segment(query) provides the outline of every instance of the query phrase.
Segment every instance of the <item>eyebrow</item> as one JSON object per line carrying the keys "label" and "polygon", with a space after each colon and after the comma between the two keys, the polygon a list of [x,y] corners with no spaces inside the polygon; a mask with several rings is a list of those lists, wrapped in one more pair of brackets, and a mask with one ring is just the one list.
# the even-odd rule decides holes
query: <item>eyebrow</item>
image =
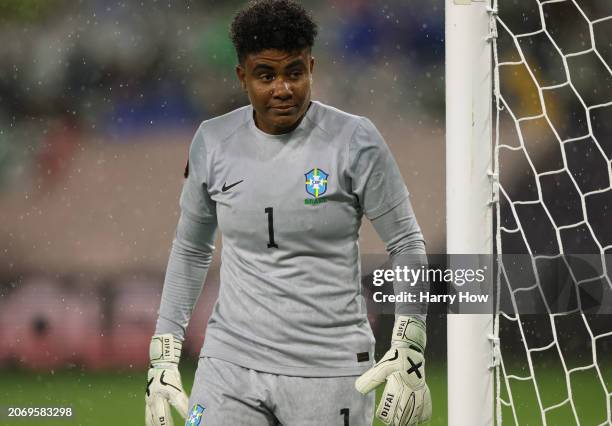
{"label": "eyebrow", "polygon": [[[262,63],[259,64],[258,64],[253,68],[252,72],[255,73],[262,71],[273,71],[274,67],[270,65]],[[300,58],[294,60],[285,66],[286,69],[293,68],[299,66],[305,67],[305,65],[304,61]]]}
{"label": "eyebrow", "polygon": [[271,71],[275,69],[271,66],[266,64],[258,64],[253,68],[252,72],[255,73],[261,71]]}
{"label": "eyebrow", "polygon": [[300,58],[296,59],[287,65],[285,68],[292,68],[298,66],[305,66],[305,65],[304,61]]}

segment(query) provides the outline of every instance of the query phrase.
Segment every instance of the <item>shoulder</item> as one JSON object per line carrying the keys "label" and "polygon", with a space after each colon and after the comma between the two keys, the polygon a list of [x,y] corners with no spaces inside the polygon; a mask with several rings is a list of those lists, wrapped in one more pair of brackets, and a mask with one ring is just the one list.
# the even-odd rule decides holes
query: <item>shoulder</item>
{"label": "shoulder", "polygon": [[189,169],[201,169],[206,162],[206,159],[210,153],[214,151],[215,146],[230,136],[242,126],[246,122],[250,110],[248,105],[225,114],[205,121],[201,123],[195,133],[190,146],[189,153],[189,161],[194,166]]}
{"label": "shoulder", "polygon": [[313,101],[314,113],[308,117],[315,125],[327,133],[335,136],[344,134],[351,137],[359,129],[371,130],[375,128],[371,121],[364,117],[349,113],[334,107],[317,101]]}
{"label": "shoulder", "polygon": [[247,124],[252,110],[250,105],[248,105],[234,110],[222,115],[206,120],[201,123],[196,133],[200,135],[200,138],[206,140],[206,144],[217,143],[226,139],[236,132],[243,126]]}

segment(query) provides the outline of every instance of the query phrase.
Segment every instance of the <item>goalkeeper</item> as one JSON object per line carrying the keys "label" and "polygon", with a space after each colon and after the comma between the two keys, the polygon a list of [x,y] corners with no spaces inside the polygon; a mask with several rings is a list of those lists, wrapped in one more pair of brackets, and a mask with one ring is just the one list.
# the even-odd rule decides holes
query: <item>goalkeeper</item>
{"label": "goalkeeper", "polygon": [[[238,56],[237,76],[251,104],[201,124],[193,137],[180,202],[181,212],[167,268],[156,330],[150,348],[151,363],[145,392],[147,425],[173,425],[169,407],[173,404],[189,425],[371,425],[374,413],[374,387],[385,384],[384,398],[375,412],[387,424],[400,425],[415,424],[429,419],[431,403],[425,380],[424,362],[426,305],[397,305],[390,351],[373,367],[374,342],[361,289],[358,237],[363,215],[369,218],[397,266],[406,255],[418,256],[415,268],[425,263],[424,241],[409,201],[409,195],[396,163],[379,132],[371,122],[310,99],[314,65],[311,51],[318,28],[306,11],[292,0],[263,0],[251,2],[234,17],[230,33]],[[210,318],[190,398],[184,393],[178,368],[184,334],[210,264],[217,230],[223,235],[219,296]],[[397,285],[395,291],[420,291],[419,286],[404,289]]]}

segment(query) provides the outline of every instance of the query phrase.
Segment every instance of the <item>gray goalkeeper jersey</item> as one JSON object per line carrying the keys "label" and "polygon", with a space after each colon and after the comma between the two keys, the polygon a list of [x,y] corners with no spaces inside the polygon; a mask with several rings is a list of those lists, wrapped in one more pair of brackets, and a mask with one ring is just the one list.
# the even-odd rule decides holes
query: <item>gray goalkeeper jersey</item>
{"label": "gray goalkeeper jersey", "polygon": [[223,237],[219,296],[208,324],[202,355],[226,360],[248,368],[280,374],[306,376],[340,376],[360,374],[372,365],[374,340],[368,321],[361,291],[358,234],[363,214],[372,219],[387,212],[406,198],[408,193],[397,166],[381,135],[369,120],[346,113],[318,102],[312,102],[304,118],[293,132],[282,135],[269,135],[255,127],[251,105],[202,123],[195,136],[189,152],[189,173],[181,197],[182,213],[203,224],[216,221]]}

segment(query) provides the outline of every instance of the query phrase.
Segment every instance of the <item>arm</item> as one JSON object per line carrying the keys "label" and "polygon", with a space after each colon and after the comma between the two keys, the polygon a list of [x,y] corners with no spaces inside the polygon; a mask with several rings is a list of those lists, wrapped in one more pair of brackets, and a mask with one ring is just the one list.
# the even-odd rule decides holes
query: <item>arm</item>
{"label": "arm", "polygon": [[[394,267],[405,266],[419,268],[427,263],[424,239],[410,203],[409,194],[398,167],[382,136],[369,120],[362,118],[353,135],[349,145],[348,158],[349,177],[353,191],[365,216],[371,221],[375,229],[385,244]],[[395,307],[395,315],[411,315],[424,322],[426,317],[427,303],[407,304],[398,302]],[[420,282],[412,287],[407,283],[395,282],[394,287],[395,294],[400,294],[403,290],[416,295],[425,288],[426,283]]]}
{"label": "arm", "polygon": [[201,127],[196,133],[190,148],[189,161],[180,200],[181,212],[167,267],[155,335],[152,338],[150,348],[151,366],[147,375],[147,386],[145,396],[145,421],[147,426],[173,425],[170,409],[170,403],[174,406],[184,419],[187,414],[188,398],[182,386],[181,378],[178,368],[186,328],[197,300],[201,292],[206,275],[211,262],[217,225],[215,204],[208,194],[206,180],[206,153]]}
{"label": "arm", "polygon": [[[371,122],[364,120],[356,130],[349,151],[349,161],[354,192],[364,213],[370,220],[386,246],[394,267],[420,267],[427,264],[423,237],[411,207],[408,192],[397,166],[383,139]],[[358,378],[355,383],[356,389],[365,394],[386,382],[376,415],[384,424],[396,426],[413,425],[428,421],[432,409],[430,393],[425,381],[424,356],[426,341],[425,319],[427,307],[426,303],[405,304],[395,303],[396,318],[391,341],[391,347],[378,363]],[[421,282],[412,287],[407,283],[394,282],[395,294],[405,291],[418,294],[425,284]]]}
{"label": "arm", "polygon": [[216,231],[216,220],[202,223],[183,212],[180,217],[167,266],[157,324],[155,334],[163,334],[170,333],[180,341],[184,339],[186,328],[197,300],[200,294],[213,256]]}
{"label": "arm", "polygon": [[[386,381],[382,399],[389,403],[378,405],[377,416],[387,425],[411,425],[427,421],[431,416],[431,399],[429,390],[425,381],[425,366],[424,352],[426,344],[426,323],[427,303],[396,303],[395,308],[396,318],[391,340],[391,348],[375,366],[358,379],[356,386],[359,391],[367,393]],[[383,241],[391,258],[393,268],[399,267],[419,268],[427,265],[424,241],[408,197],[401,203],[384,214],[372,220],[372,224]],[[396,295],[404,291],[417,295],[425,289],[426,283],[422,281],[413,286],[404,282],[394,282],[394,291]],[[410,409],[410,396],[414,394],[414,415]]]}
{"label": "arm", "polygon": [[[371,220],[376,231],[384,243],[390,256],[393,268],[399,267],[419,268],[427,265],[424,239],[411,206],[410,200],[407,196],[404,200],[387,212]],[[396,303],[395,310],[396,316],[403,315],[408,315],[425,323],[427,310],[427,302],[420,302],[414,304]],[[394,282],[394,293],[397,295],[405,291],[417,295],[416,301],[420,292],[426,290],[426,282],[420,281],[413,286],[405,282]]]}
{"label": "arm", "polygon": [[216,205],[207,192],[207,155],[202,126],[201,125],[194,137],[190,147],[188,165],[180,199],[181,212],[166,271],[157,324],[155,334],[171,334],[180,341],[184,340],[185,331],[195,304],[201,292],[208,269],[212,259],[217,226]]}

